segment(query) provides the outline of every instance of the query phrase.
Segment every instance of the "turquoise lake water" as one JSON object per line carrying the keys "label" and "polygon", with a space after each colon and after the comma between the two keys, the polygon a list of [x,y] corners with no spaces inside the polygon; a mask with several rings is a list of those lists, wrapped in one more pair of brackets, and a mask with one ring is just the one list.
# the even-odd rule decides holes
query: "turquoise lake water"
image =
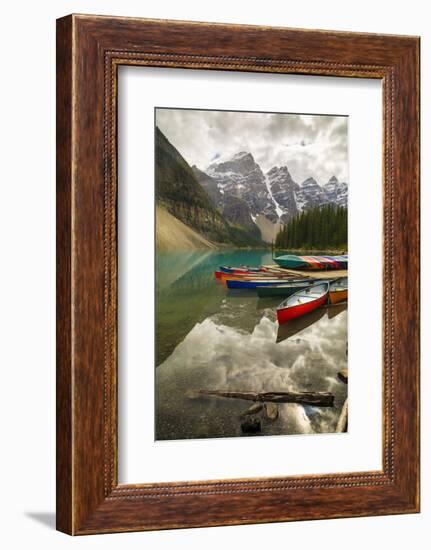
{"label": "turquoise lake water", "polygon": [[282,298],[259,299],[254,291],[230,291],[214,278],[214,271],[221,265],[257,265],[273,263],[270,250],[230,250],[217,252],[205,251],[158,253],[156,275],[156,439],[177,439],[244,436],[240,426],[250,402],[234,399],[209,397],[191,398],[191,390],[268,391],[329,391],[335,395],[335,406],[330,408],[286,404],[278,405],[279,417],[272,421],[260,416],[262,430],[256,435],[275,435],[325,433],[334,431],[342,406],[347,395],[347,386],[338,380],[337,372],[347,367],[347,309],[345,305],[328,307],[279,328],[275,311]]}

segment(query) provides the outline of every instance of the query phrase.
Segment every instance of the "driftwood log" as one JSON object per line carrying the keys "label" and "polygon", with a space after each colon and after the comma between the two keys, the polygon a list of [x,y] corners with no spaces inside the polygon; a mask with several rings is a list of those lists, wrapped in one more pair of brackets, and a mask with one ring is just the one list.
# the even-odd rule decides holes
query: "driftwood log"
{"label": "driftwood log", "polygon": [[261,402],[286,403],[296,403],[304,405],[332,407],[334,403],[334,395],[327,392],[263,392],[259,393],[248,391],[235,391],[213,390],[196,390],[188,393],[188,396],[193,398],[209,396],[240,399]]}

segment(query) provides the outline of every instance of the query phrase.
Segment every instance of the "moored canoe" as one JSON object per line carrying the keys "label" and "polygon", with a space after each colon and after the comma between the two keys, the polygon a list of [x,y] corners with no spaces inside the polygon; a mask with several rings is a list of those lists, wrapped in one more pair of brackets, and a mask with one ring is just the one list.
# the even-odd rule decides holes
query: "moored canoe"
{"label": "moored canoe", "polygon": [[343,269],[347,269],[348,263],[348,256],[308,256],[288,255],[284,255],[273,259],[280,267],[290,269],[301,269],[308,270],[306,269],[314,270]]}
{"label": "moored canoe", "polygon": [[335,304],[349,300],[348,299],[348,282],[347,277],[339,279],[334,281],[330,284],[329,293],[329,301],[331,304]]}
{"label": "moored canoe", "polygon": [[306,267],[307,269],[316,270],[324,269],[326,264],[329,262],[324,262],[316,257],[312,256],[301,256],[301,257],[304,261],[306,263]]}
{"label": "moored canoe", "polygon": [[274,285],[258,287],[257,289],[257,293],[260,298],[280,296],[288,297],[295,293],[310,287],[311,286],[316,284],[316,281],[312,279],[306,279],[302,280],[293,280],[289,282],[282,282],[278,284]]}
{"label": "moored canoe", "polygon": [[301,275],[288,274],[270,273],[265,273],[243,275],[225,274],[222,273],[220,277],[221,281],[225,282],[229,280],[247,280],[264,279],[262,280],[271,279],[276,279],[280,281],[280,282],[303,278],[305,281],[310,279],[307,277],[301,277]]}
{"label": "moored canoe", "polygon": [[346,255],[341,255],[339,256],[333,256],[332,258],[340,265],[340,269],[347,269],[348,267],[348,256]]}
{"label": "moored canoe", "polygon": [[277,308],[277,317],[279,324],[281,324],[311,312],[323,305],[327,302],[329,290],[329,283],[325,282],[310,286],[304,290],[295,293],[282,302]]}
{"label": "moored canoe", "polygon": [[331,304],[336,304],[342,302],[344,302],[348,300],[348,289],[343,289],[345,290],[330,291],[329,296],[329,300]]}
{"label": "moored canoe", "polygon": [[316,284],[316,280],[312,278],[290,273],[285,275],[273,274],[260,274],[244,276],[222,274],[221,281],[226,284],[228,280],[229,281],[278,281],[280,284],[290,282],[297,280],[312,281]]}
{"label": "moored canoe", "polygon": [[226,280],[226,286],[230,289],[254,289],[265,286],[278,285],[280,284],[280,279],[275,279],[264,278],[260,279],[240,280],[230,279]]}
{"label": "moored canoe", "polygon": [[294,269],[298,269],[306,267],[306,263],[300,256],[292,255],[284,255],[273,259],[279,266],[283,268]]}
{"label": "moored canoe", "polygon": [[219,269],[222,273],[234,274],[251,273],[258,273],[262,271],[266,271],[266,269],[262,267],[240,266],[242,267],[226,266],[220,266]]}

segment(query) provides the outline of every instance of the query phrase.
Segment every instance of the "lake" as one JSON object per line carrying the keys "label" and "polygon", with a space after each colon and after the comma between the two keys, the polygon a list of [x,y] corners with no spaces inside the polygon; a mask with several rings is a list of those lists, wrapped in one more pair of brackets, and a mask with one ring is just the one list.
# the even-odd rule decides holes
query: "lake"
{"label": "lake", "polygon": [[219,265],[257,265],[273,263],[270,250],[230,250],[226,251],[199,251],[158,253],[156,275],[156,440],[246,436],[241,429],[244,413],[252,403],[244,400],[215,397],[192,397],[193,390],[266,391],[328,391],[335,395],[334,407],[315,407],[290,404],[278,404],[278,419],[271,421],[262,415],[260,435],[308,434],[334,432],[347,392],[347,386],[336,377],[339,370],[347,368],[347,305],[330,306],[279,327],[275,311],[282,298],[259,299],[254,291],[230,291],[213,276]]}

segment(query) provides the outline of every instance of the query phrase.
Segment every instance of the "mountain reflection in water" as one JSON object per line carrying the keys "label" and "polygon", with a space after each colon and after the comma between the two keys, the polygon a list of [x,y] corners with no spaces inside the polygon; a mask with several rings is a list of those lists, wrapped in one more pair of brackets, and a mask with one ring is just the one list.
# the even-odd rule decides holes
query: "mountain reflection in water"
{"label": "mountain reflection in water", "polygon": [[156,297],[156,439],[177,439],[243,436],[241,429],[241,416],[251,403],[242,400],[210,397],[189,398],[190,390],[269,391],[328,391],[335,395],[335,407],[305,407],[295,404],[278,404],[279,416],[274,422],[263,418],[261,435],[304,434],[333,432],[347,394],[347,386],[337,379],[337,372],[347,367],[346,347],[347,341],[347,309],[344,304],[320,309],[294,323],[279,326],[276,320],[275,308],[281,300],[277,298],[259,299],[254,292],[230,292],[213,277],[218,265],[256,265],[272,263],[270,251],[241,250],[225,252],[159,253],[157,258]]}

